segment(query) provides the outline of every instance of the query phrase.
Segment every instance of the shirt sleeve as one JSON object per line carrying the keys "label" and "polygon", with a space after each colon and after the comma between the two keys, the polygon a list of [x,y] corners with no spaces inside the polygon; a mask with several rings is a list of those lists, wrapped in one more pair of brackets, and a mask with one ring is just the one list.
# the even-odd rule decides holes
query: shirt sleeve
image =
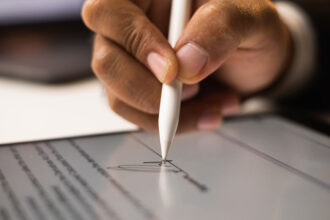
{"label": "shirt sleeve", "polygon": [[275,3],[276,7],[281,18],[284,23],[288,28],[292,37],[294,45],[294,56],[290,67],[276,87],[270,91],[272,97],[281,99],[293,96],[297,94],[308,86],[308,82],[314,77],[317,57],[316,39],[315,32],[309,17],[302,8],[292,2],[280,1]]}

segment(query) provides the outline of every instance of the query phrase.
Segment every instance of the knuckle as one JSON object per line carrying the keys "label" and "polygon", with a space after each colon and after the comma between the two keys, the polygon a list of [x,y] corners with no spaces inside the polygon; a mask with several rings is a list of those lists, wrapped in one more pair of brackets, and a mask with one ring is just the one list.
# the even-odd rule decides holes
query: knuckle
{"label": "knuckle", "polygon": [[100,0],[87,0],[83,5],[81,12],[81,15],[82,19],[87,27],[92,30],[94,31],[95,30],[96,22],[97,19],[101,8],[100,4]]}
{"label": "knuckle", "polygon": [[95,59],[94,56],[91,61],[91,65],[92,71],[97,75],[101,75],[99,74],[103,71],[100,69],[103,69],[102,64],[101,66],[100,61],[99,59]]}
{"label": "knuckle", "polygon": [[120,72],[120,69],[119,58],[115,52],[111,51],[111,49],[104,47],[103,47],[94,52],[91,64],[92,69],[94,73],[98,76],[104,81],[105,81],[107,85],[115,83],[117,72]]}
{"label": "knuckle", "polygon": [[252,4],[247,1],[241,4],[234,4],[230,1],[225,1],[226,3],[222,6],[226,12],[226,19],[228,22],[230,28],[236,33],[240,33],[241,36],[245,36],[258,29],[266,24],[268,25],[273,23],[277,17],[277,13],[274,7],[271,2],[266,1]]}
{"label": "knuckle", "polygon": [[259,12],[258,16],[260,21],[262,21],[262,23],[267,25],[277,23],[275,22],[279,21],[279,16],[274,6],[266,5],[268,6],[263,7]]}
{"label": "knuckle", "polygon": [[[222,13],[222,8],[221,10],[222,5],[217,1],[213,1],[211,2],[210,2],[201,6],[198,10],[199,10],[199,14],[202,19],[207,19],[208,17],[212,17],[216,18],[221,17]],[[217,23],[214,23],[216,22],[208,24],[208,25],[212,26]]]}
{"label": "knuckle", "polygon": [[94,47],[91,65],[92,69],[96,74],[101,75],[108,72],[110,70],[115,69],[113,68],[118,62],[118,55],[108,43],[106,40],[101,37],[101,36],[97,35],[95,38],[94,43]]}
{"label": "knuckle", "polygon": [[224,2],[217,1],[213,1],[208,4],[202,5],[202,9],[207,15],[208,16],[212,16],[216,15],[214,16],[221,14],[222,9],[225,5]]}
{"label": "knuckle", "polygon": [[268,2],[263,2],[265,3],[260,3],[255,5],[253,7],[249,5],[240,9],[241,13],[241,20],[243,21],[247,21],[242,23],[244,24],[248,24],[251,28],[255,27],[256,28],[260,27],[261,25],[268,24],[272,23],[276,17],[277,14],[275,8]]}
{"label": "knuckle", "polygon": [[119,99],[115,97],[110,97],[109,95],[108,100],[108,102],[111,109],[116,113],[120,115],[121,115],[122,111],[123,104],[122,103]]}
{"label": "knuckle", "polygon": [[129,24],[124,27],[123,32],[123,43],[125,47],[126,50],[132,54],[138,56],[142,54],[152,38],[152,34],[150,30],[148,29],[149,23],[147,19],[144,15],[135,15],[134,18],[128,20],[130,20]]}
{"label": "knuckle", "polygon": [[252,31],[252,27],[256,22],[256,18],[252,11],[247,7],[242,6],[242,7],[235,5],[231,7],[229,11],[230,11],[229,19],[230,21],[230,26],[234,29],[236,33],[242,33],[242,35],[243,35],[247,34],[251,29]]}
{"label": "knuckle", "polygon": [[108,65],[110,65],[106,62],[106,58],[105,56],[101,57],[100,57],[94,53],[93,56],[92,60],[91,65],[93,72],[97,75],[103,75],[106,70],[107,68],[108,70]]}

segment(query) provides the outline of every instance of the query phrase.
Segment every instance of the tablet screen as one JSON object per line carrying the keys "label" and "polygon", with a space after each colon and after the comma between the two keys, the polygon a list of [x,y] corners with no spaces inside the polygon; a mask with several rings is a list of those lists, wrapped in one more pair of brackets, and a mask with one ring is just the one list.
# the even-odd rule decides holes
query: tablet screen
{"label": "tablet screen", "polygon": [[276,115],[248,117],[226,122],[218,130],[211,132],[187,134],[176,137],[166,164],[161,164],[159,141],[157,135],[144,132],[137,132],[47,141],[13,145],[5,145],[0,148],[0,216],[4,219],[255,219],[319,219],[330,220],[330,137]]}

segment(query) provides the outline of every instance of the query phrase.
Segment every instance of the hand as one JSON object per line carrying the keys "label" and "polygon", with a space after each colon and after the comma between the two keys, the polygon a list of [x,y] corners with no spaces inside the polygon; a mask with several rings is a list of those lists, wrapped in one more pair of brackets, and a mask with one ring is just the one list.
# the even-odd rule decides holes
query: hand
{"label": "hand", "polygon": [[[157,124],[161,87],[161,83],[167,83],[177,78],[189,86],[184,87],[183,96],[184,101],[182,104],[178,132],[184,132],[196,130],[207,130],[217,128],[223,116],[237,109],[239,97],[256,93],[272,84],[289,63],[290,58],[291,44],[289,33],[285,26],[281,21],[272,2],[268,0],[193,0],[194,8],[193,15],[173,50],[166,40],[170,9],[170,0],[87,0],[84,5],[82,15],[85,24],[96,33],[94,44],[92,64],[93,71],[106,87],[111,108],[121,116],[145,129],[153,131],[159,130]],[[218,82],[217,89],[203,88],[204,81]]]}

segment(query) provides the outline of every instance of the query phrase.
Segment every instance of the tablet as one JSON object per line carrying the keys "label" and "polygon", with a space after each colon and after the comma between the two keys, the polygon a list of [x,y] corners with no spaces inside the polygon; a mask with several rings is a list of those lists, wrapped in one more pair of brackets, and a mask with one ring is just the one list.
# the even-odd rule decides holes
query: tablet
{"label": "tablet", "polygon": [[127,133],[62,139],[0,146],[0,219],[158,219],[281,219],[300,220],[307,219],[330,220],[330,135],[307,127],[277,114],[267,114],[246,117],[226,121],[217,131],[187,134],[176,137],[165,165],[161,163],[159,140],[157,135],[141,131]]}

